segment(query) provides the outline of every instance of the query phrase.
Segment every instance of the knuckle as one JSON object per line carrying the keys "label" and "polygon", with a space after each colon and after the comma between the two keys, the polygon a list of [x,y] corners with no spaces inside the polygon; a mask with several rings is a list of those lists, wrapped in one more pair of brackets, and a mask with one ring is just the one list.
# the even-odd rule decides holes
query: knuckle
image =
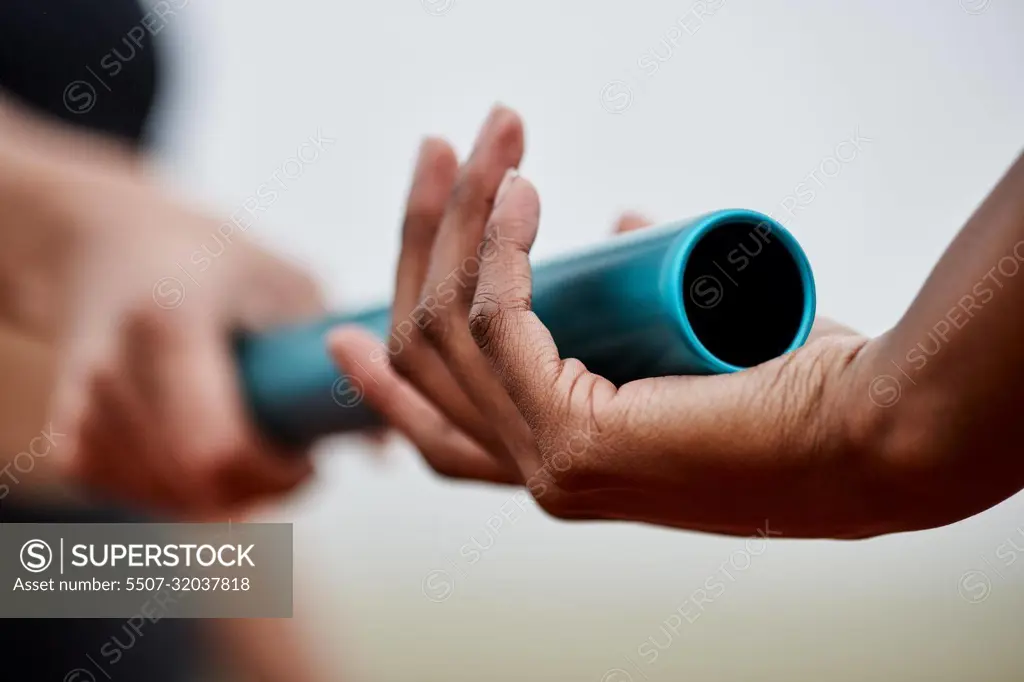
{"label": "knuckle", "polygon": [[319,304],[323,299],[323,293],[320,284],[306,273],[301,271],[295,273],[293,283],[293,291],[297,301],[302,304]]}
{"label": "knuckle", "polygon": [[495,336],[495,327],[500,324],[501,309],[494,300],[478,294],[478,299],[472,307],[469,315],[468,324],[471,335],[478,348],[486,353],[490,350]]}
{"label": "knuckle", "polygon": [[491,218],[486,229],[487,238],[481,250],[488,254],[496,254],[506,248],[516,252],[528,253],[532,247],[534,234],[537,228],[537,221],[532,217],[516,214],[509,215],[503,210],[504,205]]}
{"label": "knuckle", "polygon": [[390,367],[401,376],[408,378],[414,372],[415,368],[421,364],[420,359],[421,355],[418,348],[410,345],[396,347],[389,345]]}
{"label": "knuckle", "polygon": [[485,280],[478,283],[473,303],[479,303],[480,307],[492,311],[503,309],[515,312],[525,312],[531,310],[532,304],[532,284],[529,274],[523,273],[508,273],[503,282],[503,286],[499,288],[494,281]]}
{"label": "knuckle", "polygon": [[178,457],[185,469],[202,480],[214,480],[219,479],[234,470],[245,457],[245,451],[240,445],[228,440],[212,439],[208,442],[196,443],[185,446],[179,452]]}
{"label": "knuckle", "polygon": [[427,335],[427,329],[430,325],[428,320],[424,320],[414,323],[406,322],[393,326],[387,342],[387,352],[392,367],[402,376],[410,376],[423,361],[425,351],[430,347],[431,342]]}
{"label": "knuckle", "polygon": [[156,306],[144,305],[138,305],[129,309],[124,315],[122,322],[122,330],[131,339],[147,345],[154,345],[164,343],[176,334],[181,324],[176,310],[166,310]]}
{"label": "knuckle", "polygon": [[420,328],[420,335],[424,341],[431,346],[438,349],[444,349],[449,342],[454,325],[453,315],[449,312],[443,309],[424,323]]}
{"label": "knuckle", "polygon": [[471,335],[478,347],[486,353],[497,343],[507,336],[512,327],[514,314],[524,309],[528,309],[528,302],[521,300],[504,300],[494,292],[490,285],[484,285],[478,289],[474,302],[470,310],[468,323]]}
{"label": "knuckle", "polygon": [[414,325],[406,323],[400,323],[392,326],[387,342],[388,353],[393,356],[399,355],[408,351],[414,351],[419,348],[424,344],[423,331],[422,325]]}
{"label": "knuckle", "polygon": [[256,320],[261,324],[265,317],[267,322],[306,316],[323,308],[323,297],[321,289],[316,280],[299,268],[289,263],[277,262],[267,271],[255,271],[247,276],[259,278],[253,281],[253,287],[261,292],[256,301],[248,304],[252,307],[250,313],[256,316]]}
{"label": "knuckle", "polygon": [[[566,388],[571,399],[574,393],[579,387],[580,380],[590,376],[584,363],[576,358],[568,358],[563,361],[558,377],[555,381],[567,383]],[[589,396],[589,391],[584,392]]]}

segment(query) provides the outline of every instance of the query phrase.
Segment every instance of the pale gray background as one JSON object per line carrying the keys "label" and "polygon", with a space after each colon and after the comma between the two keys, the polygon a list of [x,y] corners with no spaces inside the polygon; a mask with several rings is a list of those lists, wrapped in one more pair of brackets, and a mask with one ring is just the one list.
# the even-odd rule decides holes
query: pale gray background
{"label": "pale gray background", "polygon": [[[178,68],[161,134],[167,176],[187,194],[225,213],[234,209],[318,128],[339,140],[263,215],[253,234],[314,268],[335,304],[369,302],[388,295],[410,162],[423,133],[444,133],[464,152],[492,101],[517,106],[528,124],[528,154],[523,171],[538,184],[545,210],[537,255],[557,253],[599,238],[622,208],[638,208],[664,220],[736,204],[771,211],[844,140],[859,132],[873,140],[796,218],[776,213],[799,237],[815,265],[821,311],[873,334],[887,329],[904,310],[945,245],[1023,145],[1024,6],[1011,0],[729,1],[692,36],[685,34],[655,75],[639,67],[692,6],[688,1],[516,0],[245,1],[191,2],[171,27]],[[636,650],[649,636],[666,642],[659,625],[744,542],[627,525],[567,525],[553,522],[534,509],[499,530],[478,564],[467,566],[458,549],[473,540],[490,544],[485,522],[509,499],[510,491],[445,483],[435,479],[405,446],[396,444],[386,467],[360,455],[366,444],[344,440],[323,448],[320,477],[282,516],[296,518],[298,620],[321,659],[372,680],[601,680],[609,669],[624,668],[634,680],[1016,680],[1024,673],[1020,609],[1024,602],[1024,560],[1007,568],[995,551],[1024,524],[1021,499],[945,530],[857,543],[775,542],[692,624],[686,624],[653,666],[643,662]],[[972,568],[988,572],[992,594],[979,604],[958,595],[959,577]],[[424,597],[423,581],[435,568],[450,571],[456,589],[442,604]],[[605,87],[618,80],[632,89],[631,106],[615,115],[605,107],[624,101]]]}

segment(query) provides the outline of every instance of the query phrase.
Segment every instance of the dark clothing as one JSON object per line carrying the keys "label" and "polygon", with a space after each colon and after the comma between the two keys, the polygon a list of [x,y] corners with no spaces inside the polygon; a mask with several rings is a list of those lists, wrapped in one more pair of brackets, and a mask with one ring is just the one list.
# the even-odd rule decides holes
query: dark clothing
{"label": "dark clothing", "polygon": [[[0,0],[0,88],[39,114],[116,138],[139,148],[143,143],[147,120],[156,95],[158,70],[154,37],[168,21],[167,14],[144,13],[135,0]],[[183,620],[161,620],[137,633],[122,619],[0,619],[0,679],[24,682],[90,682],[111,679],[127,682],[181,682],[194,679],[201,658],[194,623]],[[57,508],[13,503],[9,498],[0,503],[0,523],[61,522],[130,522],[138,518],[112,509]],[[166,0],[153,6],[182,8],[187,0]],[[114,649],[122,653],[115,662],[102,653]]]}
{"label": "dark clothing", "polygon": [[[125,619],[0,619],[0,679],[21,682],[102,682],[108,679],[126,682],[184,682],[196,679],[207,652],[199,646],[195,624],[187,620],[162,619],[134,630]],[[95,509],[13,505],[7,500],[0,502],[0,523],[112,523],[137,521],[139,517],[111,509]]]}
{"label": "dark clothing", "polygon": [[152,11],[144,13],[135,0],[1,0],[0,5],[0,87],[35,110],[74,125],[115,136],[137,144],[143,139],[146,122],[155,98],[157,78],[157,60],[154,37],[173,19],[173,8],[183,6],[187,0],[172,0],[159,3],[162,13]]}

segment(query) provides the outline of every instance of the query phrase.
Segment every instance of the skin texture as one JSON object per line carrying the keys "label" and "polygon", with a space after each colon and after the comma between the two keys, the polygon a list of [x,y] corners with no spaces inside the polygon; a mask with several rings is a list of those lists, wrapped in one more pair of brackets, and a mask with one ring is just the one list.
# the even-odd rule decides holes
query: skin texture
{"label": "skin texture", "polygon": [[[185,209],[161,194],[143,175],[144,162],[130,150],[108,140],[55,125],[0,99],[0,306],[0,489],[0,497],[79,503],[69,492],[85,484],[104,496],[188,520],[246,519],[245,512],[306,479],[312,468],[303,456],[286,459],[252,432],[240,404],[225,340],[232,324],[253,327],[320,312],[319,296],[307,275],[232,235],[231,242],[202,274],[188,258],[204,246],[220,251],[212,236],[223,223]],[[253,680],[303,682],[320,678],[290,620],[279,619],[206,620],[224,665]],[[174,289],[154,290],[161,277],[187,278],[174,265],[175,259],[193,268],[198,280],[177,309],[161,309],[154,294],[164,291],[163,305],[173,302]]]}
{"label": "skin texture", "polygon": [[297,268],[248,243],[237,230],[229,234],[225,222],[194,212],[167,197],[145,176],[137,157],[115,144],[33,119],[29,114],[0,102],[0,202],[5,208],[0,227],[0,325],[4,330],[5,363],[23,369],[18,402],[46,415],[28,426],[5,419],[3,440],[22,450],[44,424],[60,435],[37,465],[37,476],[22,476],[26,489],[44,475],[74,481],[114,499],[189,518],[207,518],[237,513],[265,498],[292,489],[312,472],[308,458],[282,453],[251,425],[238,387],[230,334],[321,314],[320,298],[312,280]]}
{"label": "skin texture", "polygon": [[[1024,375],[1024,279],[1003,275],[987,297],[974,287],[1000,263],[1014,274],[1024,258],[1024,161],[1019,160],[950,247],[903,319],[888,333],[871,340],[828,320],[818,320],[811,340],[798,351],[730,376],[649,378],[617,387],[571,358],[562,358],[546,329],[530,309],[531,275],[528,256],[540,223],[540,201],[536,189],[515,171],[524,152],[523,124],[513,111],[497,106],[486,121],[470,157],[460,169],[448,144],[429,138],[422,147],[410,194],[396,284],[395,319],[415,321],[411,339],[393,337],[385,354],[374,339],[355,327],[336,330],[328,340],[332,354],[366,386],[366,400],[414,443],[440,472],[455,477],[526,484],[542,508],[559,518],[628,520],[724,534],[751,535],[769,524],[773,533],[791,537],[857,538],[944,525],[991,507],[1024,487],[1024,462],[1019,455],[1024,422],[1017,417]],[[455,288],[443,306],[425,304],[443,287]],[[937,352],[928,342],[937,324],[942,332]],[[479,268],[459,267],[478,253]]]}

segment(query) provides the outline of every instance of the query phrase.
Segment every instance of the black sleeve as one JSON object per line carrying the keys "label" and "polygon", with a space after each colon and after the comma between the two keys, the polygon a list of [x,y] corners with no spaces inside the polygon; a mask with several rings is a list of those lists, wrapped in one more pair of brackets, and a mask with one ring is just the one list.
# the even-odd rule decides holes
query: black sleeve
{"label": "black sleeve", "polygon": [[[143,142],[146,122],[156,96],[157,60],[155,38],[173,17],[143,11],[134,0],[0,0],[0,88],[37,112],[99,133],[111,135],[138,147]],[[0,680],[48,680],[76,682],[111,679],[127,682],[177,682],[194,679],[203,660],[194,623],[184,620],[162,620],[136,633],[124,619],[0,619]],[[79,522],[129,522],[138,518],[115,510],[24,504],[17,506],[9,499],[0,503],[0,523]],[[187,0],[166,0],[153,6],[183,7]],[[102,654],[114,651],[119,655],[115,663]]]}
{"label": "black sleeve", "polygon": [[67,123],[111,135],[135,145],[142,144],[147,120],[155,98],[158,66],[156,48],[159,34],[174,19],[175,7],[183,8],[188,0],[171,0],[155,3],[154,9],[144,12],[135,0],[0,0],[0,87],[36,111],[59,119]]}

